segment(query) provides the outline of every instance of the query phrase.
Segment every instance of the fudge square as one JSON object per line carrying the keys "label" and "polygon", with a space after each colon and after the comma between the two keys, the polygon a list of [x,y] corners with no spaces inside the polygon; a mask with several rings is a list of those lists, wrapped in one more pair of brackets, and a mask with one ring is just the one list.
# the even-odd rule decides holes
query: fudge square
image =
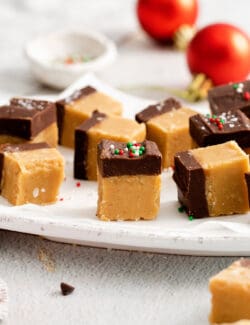
{"label": "fudge square", "polygon": [[178,153],[175,156],[175,168],[173,177],[178,189],[178,198],[188,215],[198,218],[212,216],[229,215],[239,213],[246,213],[249,208],[247,183],[245,177],[249,169],[249,159],[247,154],[239,147],[235,141],[229,141],[222,144],[200,148]]}
{"label": "fudge square", "polygon": [[[210,279],[209,286],[212,297],[212,307],[210,317],[210,322],[219,324],[224,323],[232,323],[241,320],[247,320],[250,324],[250,259],[240,259]],[[238,324],[244,324],[243,321]]]}
{"label": "fudge square", "polygon": [[63,158],[56,148],[49,147],[47,143],[26,143],[24,144],[5,144],[0,146],[0,185],[1,195],[14,205],[21,205],[26,203],[45,204],[56,201],[59,188],[64,178],[64,162]]}
{"label": "fudge square", "polygon": [[122,104],[115,100],[109,96],[99,91],[92,87],[88,86],[74,92],[72,95],[65,99],[61,100],[56,103],[57,107],[57,113],[59,133],[59,144],[69,147],[74,148],[74,134],[75,128],[85,121],[87,119],[91,117],[93,111],[97,110],[111,116],[120,116],[122,113]]}
{"label": "fudge square", "polygon": [[158,147],[162,154],[162,162],[164,168],[171,167],[173,166],[174,158],[174,154],[179,151],[182,151],[194,148],[194,143],[189,133],[189,117],[198,113],[190,109],[182,107],[180,103],[172,98],[168,99],[155,105],[152,105],[136,115],[136,121],[146,123],[147,134],[146,138],[157,143]]}
{"label": "fudge square", "polygon": [[225,85],[215,87],[209,90],[208,95],[208,99],[211,111],[214,114],[218,114],[229,111],[234,112],[238,110],[242,110],[249,118],[250,114],[250,80],[247,81]]}
{"label": "fudge square", "polygon": [[235,140],[241,148],[247,152],[250,150],[250,122],[248,118],[242,111],[239,110],[234,112],[228,111],[229,112],[224,112],[218,115],[214,115],[206,114],[207,115],[198,114],[190,117],[189,124],[190,133],[193,139],[198,146],[202,147],[221,143],[232,140]]}
{"label": "fudge square", "polygon": [[97,216],[102,220],[135,220],[144,219],[148,220],[155,219],[159,210],[161,179],[161,155],[156,144],[150,141],[145,141],[138,143],[124,143],[107,140],[103,140],[98,145],[98,199]]}
{"label": "fudge square", "polygon": [[74,177],[80,179],[97,180],[97,145],[102,139],[106,139],[123,142],[136,141],[140,142],[144,140],[146,135],[145,125],[137,123],[136,121],[119,117],[111,117],[97,111],[95,111],[90,119],[87,120],[78,127],[75,131],[75,144],[74,167]]}
{"label": "fudge square", "polygon": [[10,105],[2,106],[0,108],[0,144],[8,143],[41,142],[46,142],[53,147],[57,146],[58,136],[56,109],[55,104],[51,102],[31,99],[27,98],[11,98]]}

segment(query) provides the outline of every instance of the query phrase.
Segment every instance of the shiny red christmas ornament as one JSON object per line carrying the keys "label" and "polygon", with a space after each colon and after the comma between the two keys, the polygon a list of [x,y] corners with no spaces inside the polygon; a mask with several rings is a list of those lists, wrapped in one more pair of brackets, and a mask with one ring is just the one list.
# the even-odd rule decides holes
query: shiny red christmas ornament
{"label": "shiny red christmas ornament", "polygon": [[139,21],[143,29],[154,39],[161,42],[167,42],[172,40],[174,35],[177,31],[182,25],[188,25],[192,26],[195,22],[197,17],[198,11],[198,5],[197,0],[138,0],[137,7],[137,13]]}
{"label": "shiny red christmas ornament", "polygon": [[210,79],[211,79],[214,85],[218,85],[233,82],[244,81],[250,72],[250,40],[247,34],[238,28],[232,25],[220,23],[207,26],[196,33],[196,34],[189,44],[187,51],[187,63],[192,74],[204,74]]}

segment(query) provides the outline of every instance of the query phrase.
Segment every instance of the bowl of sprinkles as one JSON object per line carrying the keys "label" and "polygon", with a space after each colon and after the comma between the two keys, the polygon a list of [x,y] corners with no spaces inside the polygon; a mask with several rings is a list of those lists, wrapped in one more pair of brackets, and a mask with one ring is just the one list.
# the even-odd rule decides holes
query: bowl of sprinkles
{"label": "bowl of sprinkles", "polygon": [[85,30],[83,31],[66,31],[58,32],[42,37],[37,38],[31,41],[26,45],[25,52],[27,58],[30,64],[31,69],[36,79],[45,84],[54,88],[62,89],[68,86],[81,76],[87,73],[99,71],[113,62],[117,54],[116,46],[113,42],[100,33]]}

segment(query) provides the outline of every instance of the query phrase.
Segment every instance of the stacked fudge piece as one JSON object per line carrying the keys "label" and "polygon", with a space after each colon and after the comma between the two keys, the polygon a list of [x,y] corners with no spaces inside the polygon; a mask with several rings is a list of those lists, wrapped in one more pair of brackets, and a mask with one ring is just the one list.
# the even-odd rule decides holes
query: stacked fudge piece
{"label": "stacked fudge piece", "polygon": [[178,199],[182,206],[189,216],[198,218],[212,216],[229,215],[239,213],[246,213],[249,209],[249,204],[250,170],[248,153],[250,146],[250,124],[249,120],[250,112],[250,80],[246,82],[216,87],[209,91],[209,101],[211,110],[211,114],[202,115],[198,114],[191,116],[189,120],[189,130],[196,147],[205,147],[179,152],[175,155],[174,160],[175,169],[173,177],[178,189]]}
{"label": "stacked fudge piece", "polygon": [[55,202],[64,176],[64,162],[63,158],[56,148],[58,139],[56,106],[53,102],[24,98],[13,98],[8,105],[0,106],[0,187],[1,195],[14,205],[18,205],[26,203],[45,204]]}

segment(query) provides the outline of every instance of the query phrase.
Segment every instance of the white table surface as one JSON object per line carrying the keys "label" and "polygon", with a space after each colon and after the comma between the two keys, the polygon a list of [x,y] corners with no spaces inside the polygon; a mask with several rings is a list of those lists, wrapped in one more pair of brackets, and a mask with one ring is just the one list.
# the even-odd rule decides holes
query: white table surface
{"label": "white table surface", "polygon": [[[55,243],[34,236],[5,231],[0,231],[0,276],[7,282],[9,289],[9,317],[3,324],[142,324],[197,325],[208,324],[207,320],[210,308],[210,297],[207,286],[209,277],[231,263],[235,258],[177,256],[99,249]],[[104,32],[118,42],[125,35],[132,35],[129,41],[119,48],[119,57],[113,65],[98,75],[112,85],[125,88],[134,93],[156,98],[164,98],[164,92],[145,91],[145,86],[161,85],[183,87],[190,79],[183,54],[157,47],[140,34],[134,13],[135,2],[131,0],[122,1],[108,0],[97,1],[75,0],[70,1],[56,0],[2,0],[0,4],[0,98],[16,95],[43,94],[56,92],[40,85],[31,76],[22,51],[25,42],[35,36],[63,28],[88,26]],[[201,14],[198,22],[199,26],[215,21],[225,21],[237,24],[250,33],[248,12],[249,0],[202,0],[201,5]],[[72,295],[65,297],[61,296],[59,289],[61,280],[77,287]]]}

